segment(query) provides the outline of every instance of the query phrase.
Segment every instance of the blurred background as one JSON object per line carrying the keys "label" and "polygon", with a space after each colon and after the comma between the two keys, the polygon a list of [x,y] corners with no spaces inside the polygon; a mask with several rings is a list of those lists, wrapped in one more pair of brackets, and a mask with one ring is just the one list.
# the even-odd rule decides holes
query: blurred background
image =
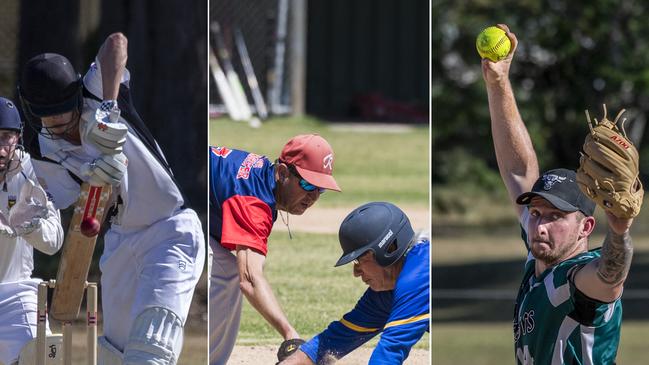
{"label": "blurred background", "polygon": [[[219,46],[218,35],[212,33],[211,44],[222,68],[228,68],[223,56],[224,49],[229,56],[251,107],[256,112],[256,105],[242,65],[243,59],[236,44],[236,32],[240,31],[263,98],[269,112],[274,115],[310,115],[335,120],[387,121],[401,123],[428,123],[429,97],[427,81],[429,76],[428,51],[429,1],[365,0],[346,1],[342,0],[273,0],[261,2],[252,0],[211,0],[210,5],[210,23],[219,24],[222,41]],[[228,113],[215,81],[210,79],[210,101],[213,117]]]}
{"label": "blurred background", "polygon": [[[164,7],[155,1],[137,0],[133,1],[63,0],[54,2],[41,0],[27,2],[9,0],[3,1],[0,21],[0,95],[16,100],[16,86],[22,67],[31,57],[44,52],[54,52],[64,54],[82,75],[93,60],[100,46],[109,34],[118,31],[123,32],[129,40],[127,68],[131,71],[131,90],[137,110],[159,143],[190,203],[205,223],[206,209],[206,159],[207,81],[206,24],[207,4],[206,0],[190,1],[172,0],[164,2]],[[187,326],[189,335],[185,335],[185,348],[180,363],[206,362],[206,284],[204,277],[196,291]],[[35,276],[47,279],[56,277],[58,255],[51,257],[35,253]],[[99,239],[89,280],[99,281],[97,262],[102,250],[102,243]],[[35,134],[26,126],[24,139],[29,140]]]}
{"label": "blurred background", "polygon": [[[607,103],[609,119],[613,119],[619,110],[626,108],[626,131],[639,150],[641,177],[646,186],[649,170],[649,149],[645,128],[649,107],[649,43],[645,35],[649,26],[643,14],[649,10],[644,2],[603,0],[570,2],[547,0],[493,2],[476,0],[458,2],[434,0],[432,8],[432,157],[433,291],[433,364],[501,364],[514,359],[511,323],[515,296],[521,277],[525,255],[518,224],[497,169],[491,134],[487,98],[475,44],[476,37],[483,28],[500,23],[506,23],[519,40],[510,75],[521,114],[531,136],[542,170],[558,167],[577,169],[580,149],[588,129],[584,110],[589,109],[591,117],[603,118],[601,103]],[[649,317],[644,309],[649,298],[649,231],[646,223],[649,214],[645,209],[632,228],[635,247],[634,259],[623,297],[624,317],[618,363],[644,363],[644,338],[649,334]],[[599,208],[595,214],[600,224],[590,244],[592,249],[602,244],[605,220]]]}
{"label": "blurred background", "polygon": [[[395,0],[268,0],[211,0],[210,5],[210,106],[209,143],[265,155],[272,161],[277,158],[284,144],[296,134],[319,133],[332,145],[335,155],[334,176],[344,192],[327,192],[303,215],[289,217],[285,223],[278,217],[268,242],[269,249],[264,271],[289,320],[303,338],[309,338],[353,308],[367,286],[352,275],[351,267],[332,267],[341,252],[337,236],[338,228],[344,217],[356,207],[369,201],[389,201],[404,209],[416,230],[428,229],[430,222],[429,50],[430,2],[426,0],[401,1]],[[244,299],[240,330],[230,364],[274,364],[281,337]],[[420,365],[429,364],[429,335],[425,334],[415,346],[405,364]],[[342,359],[339,364],[367,364],[378,337]],[[248,57],[257,81],[250,83],[244,67]],[[254,99],[256,87],[263,104]],[[242,51],[238,39],[243,39],[246,51]]]}

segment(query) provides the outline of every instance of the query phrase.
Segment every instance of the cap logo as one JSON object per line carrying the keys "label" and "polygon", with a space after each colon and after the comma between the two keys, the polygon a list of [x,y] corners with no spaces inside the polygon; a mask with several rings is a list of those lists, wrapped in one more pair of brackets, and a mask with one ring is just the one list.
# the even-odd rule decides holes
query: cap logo
{"label": "cap logo", "polygon": [[547,175],[543,175],[542,180],[544,183],[543,189],[547,191],[551,189],[554,184],[558,183],[562,183],[568,177],[564,177],[553,174],[545,174]]}
{"label": "cap logo", "polygon": [[14,104],[10,101],[6,101],[6,106],[9,108],[14,108]]}
{"label": "cap logo", "polygon": [[327,154],[323,159],[323,168],[327,168],[330,170],[332,170],[333,160],[333,154]]}
{"label": "cap logo", "polygon": [[387,234],[384,237],[378,244],[379,248],[382,248],[385,244],[387,241],[393,234],[392,230],[389,230]]}

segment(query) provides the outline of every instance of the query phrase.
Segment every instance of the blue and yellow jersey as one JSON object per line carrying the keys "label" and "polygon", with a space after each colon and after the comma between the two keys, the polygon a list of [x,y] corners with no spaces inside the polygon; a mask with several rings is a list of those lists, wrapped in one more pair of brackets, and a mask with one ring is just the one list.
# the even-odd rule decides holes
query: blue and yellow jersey
{"label": "blue and yellow jersey", "polygon": [[426,240],[416,243],[407,254],[403,267],[393,290],[376,292],[368,288],[353,310],[344,315],[341,320],[332,322],[328,328],[299,347],[315,364],[325,363],[330,356],[339,359],[380,333],[381,337],[370,359],[369,364],[400,364],[407,358],[411,348],[430,328],[429,296],[430,292],[429,282],[430,274],[430,242]]}
{"label": "blue and yellow jersey", "polygon": [[210,161],[210,211],[209,215],[210,235],[226,249],[233,250],[239,245],[247,246],[267,255],[267,240],[277,216],[276,204],[274,195],[275,183],[273,165],[266,157],[249,152],[221,147],[209,147]]}

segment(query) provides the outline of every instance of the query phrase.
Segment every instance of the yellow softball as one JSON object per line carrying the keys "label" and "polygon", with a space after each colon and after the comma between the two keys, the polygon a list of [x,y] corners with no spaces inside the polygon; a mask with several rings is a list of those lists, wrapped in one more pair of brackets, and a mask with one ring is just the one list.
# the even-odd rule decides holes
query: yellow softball
{"label": "yellow softball", "polygon": [[490,26],[482,31],[478,36],[476,40],[476,48],[481,58],[487,58],[494,62],[500,61],[508,55],[510,51],[511,45],[510,39],[506,35],[505,31],[495,26]]}

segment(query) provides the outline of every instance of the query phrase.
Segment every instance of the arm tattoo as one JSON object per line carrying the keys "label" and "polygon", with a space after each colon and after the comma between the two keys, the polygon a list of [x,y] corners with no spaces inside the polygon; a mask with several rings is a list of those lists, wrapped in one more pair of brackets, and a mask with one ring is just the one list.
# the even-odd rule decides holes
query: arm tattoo
{"label": "arm tattoo", "polygon": [[621,235],[616,234],[609,230],[602,247],[602,252],[597,271],[598,277],[605,283],[614,286],[621,284],[626,279],[631,263],[633,252],[632,240],[628,232]]}

